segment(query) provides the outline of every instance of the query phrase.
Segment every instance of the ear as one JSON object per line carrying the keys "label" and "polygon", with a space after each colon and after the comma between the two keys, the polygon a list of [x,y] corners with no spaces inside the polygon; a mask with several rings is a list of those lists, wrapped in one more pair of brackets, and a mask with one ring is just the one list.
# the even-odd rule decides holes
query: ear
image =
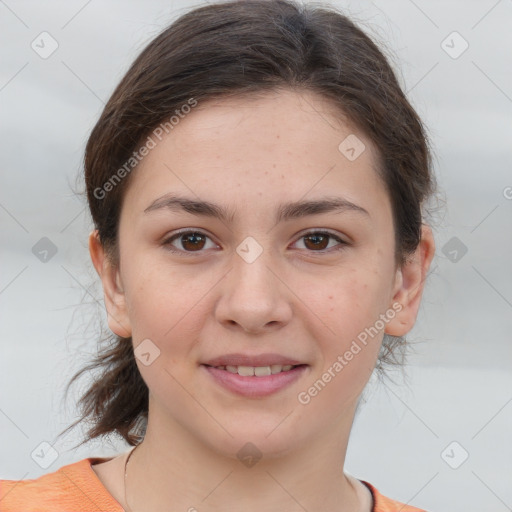
{"label": "ear", "polygon": [[125,297],[118,268],[113,265],[107,256],[99,238],[98,230],[93,230],[89,236],[89,249],[92,261],[95,268],[102,281],[105,305],[107,310],[108,324],[111,331],[124,338],[131,337],[131,326],[127,312]]}
{"label": "ear", "polygon": [[397,336],[402,336],[409,332],[414,326],[419,308],[427,274],[429,268],[435,252],[435,244],[431,229],[427,224],[422,224],[421,241],[413,255],[410,258],[396,273],[392,304],[396,305],[392,308],[397,312],[394,318],[390,320],[387,324],[384,332],[390,335]]}

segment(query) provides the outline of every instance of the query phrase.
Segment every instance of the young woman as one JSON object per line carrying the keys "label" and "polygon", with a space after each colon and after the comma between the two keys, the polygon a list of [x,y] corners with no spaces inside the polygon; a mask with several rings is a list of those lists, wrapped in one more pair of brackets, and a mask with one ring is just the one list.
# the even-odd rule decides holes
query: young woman
{"label": "young woman", "polygon": [[435,188],[427,139],[422,123],[404,95],[386,58],[366,34],[335,9],[299,5],[287,0],[244,0],[205,5],[184,15],[153,40],[137,58],[110,98],[88,141],[85,156],[85,180],[94,229],[88,238],[91,257],[102,283],[112,341],[84,371],[100,369],[99,376],[81,401],[83,417],[94,422],[86,440],[117,433],[135,448],[112,458],[90,457],[30,481],[0,480],[0,511],[209,511],[408,512],[420,510],[383,496],[371,483],[350,476],[343,471],[348,441],[359,398],[374,369],[380,369],[414,325],[435,245],[430,227],[424,223],[424,204]]}

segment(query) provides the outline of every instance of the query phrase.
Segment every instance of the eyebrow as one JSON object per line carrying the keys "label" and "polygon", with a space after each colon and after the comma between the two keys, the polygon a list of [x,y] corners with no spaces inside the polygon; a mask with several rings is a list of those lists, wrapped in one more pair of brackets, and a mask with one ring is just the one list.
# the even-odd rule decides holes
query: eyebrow
{"label": "eyebrow", "polygon": [[[370,215],[366,209],[342,197],[325,197],[317,200],[290,202],[282,204],[276,209],[274,223],[278,223],[311,215],[316,215],[326,213],[340,213],[350,211],[359,213],[370,218]],[[171,193],[160,197],[152,202],[143,212],[147,213],[163,209],[177,212],[184,211],[195,215],[216,218],[220,219],[226,222],[232,222],[235,216],[235,212],[224,207],[207,201],[197,200],[177,195]]]}

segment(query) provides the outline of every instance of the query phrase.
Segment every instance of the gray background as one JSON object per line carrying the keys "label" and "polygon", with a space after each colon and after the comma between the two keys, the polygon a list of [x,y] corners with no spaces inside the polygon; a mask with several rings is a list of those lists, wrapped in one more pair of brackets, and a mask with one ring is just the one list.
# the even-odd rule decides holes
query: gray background
{"label": "gray background", "polygon": [[[512,1],[396,1],[331,2],[359,21],[372,36],[385,45],[398,66],[401,83],[429,130],[435,153],[435,168],[446,203],[433,220],[437,249],[416,326],[408,338],[417,342],[403,381],[396,375],[397,385],[371,381],[365,394],[368,398],[356,417],[344,469],[376,486],[383,494],[434,512],[512,510],[512,345],[511,341],[512,315],[512,72]],[[0,1],[0,118],[1,122],[0,213],[1,237],[0,284],[0,478],[33,478],[88,456],[111,456],[128,447],[122,442],[93,443],[72,451],[81,431],[55,442],[56,435],[77,416],[73,405],[80,389],[63,402],[64,385],[96,349],[94,314],[104,317],[102,293],[89,260],[87,237],[91,227],[84,200],[75,194],[85,141],[111,92],[139,51],[171,20],[198,3],[161,1],[45,1]],[[45,30],[59,43],[55,52],[44,60],[30,45]],[[36,257],[32,248],[45,236],[55,244],[58,252],[45,262]],[[51,443],[58,457],[44,469],[31,454],[49,449],[41,442]],[[457,31],[470,46],[460,55],[464,42],[450,33]]]}

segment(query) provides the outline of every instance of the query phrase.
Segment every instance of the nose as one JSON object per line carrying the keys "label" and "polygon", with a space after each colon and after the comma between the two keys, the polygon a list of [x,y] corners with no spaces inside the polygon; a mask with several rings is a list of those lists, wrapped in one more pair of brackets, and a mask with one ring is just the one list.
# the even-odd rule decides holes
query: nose
{"label": "nose", "polygon": [[216,317],[218,322],[230,329],[241,329],[247,333],[256,334],[268,332],[282,327],[290,321],[292,314],[292,306],[290,302],[293,295],[286,282],[286,276],[264,251],[255,261],[249,263],[236,253],[233,257],[233,265],[218,288],[219,296],[216,307]]}

